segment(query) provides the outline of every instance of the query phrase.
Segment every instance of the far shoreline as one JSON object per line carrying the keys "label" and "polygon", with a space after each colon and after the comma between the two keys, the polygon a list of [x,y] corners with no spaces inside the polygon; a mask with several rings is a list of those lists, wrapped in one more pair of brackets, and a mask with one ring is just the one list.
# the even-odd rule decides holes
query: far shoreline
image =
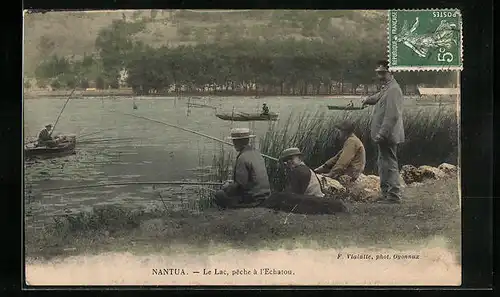
{"label": "far shoreline", "polygon": [[[186,94],[178,95],[174,94],[148,95],[124,94],[77,94],[72,95],[72,99],[132,99],[136,98],[147,99],[156,99],[167,98],[176,99],[174,98],[183,99],[191,99],[198,100],[196,99],[217,98],[246,98],[251,100],[255,100],[271,98],[290,97],[288,98],[311,99],[360,99],[368,97],[370,95],[294,95],[265,95],[257,97],[246,94],[233,94],[229,95],[219,94],[215,95],[211,94],[203,95],[195,94]],[[48,93],[44,94],[30,94],[28,93],[23,96],[23,100],[50,99],[66,99],[72,91],[67,92],[69,93],[61,94],[52,94]],[[418,95],[406,95],[403,97],[413,99],[418,97]]]}
{"label": "far shoreline", "polygon": [[[213,97],[248,97],[252,99],[257,99],[275,97],[283,97],[312,98],[323,98],[328,99],[347,98],[351,99],[358,98],[363,98],[371,95],[373,93],[361,94],[344,93],[340,94],[281,94],[261,92],[257,93],[254,91],[227,91],[205,92],[192,92],[188,91],[179,93],[174,92],[170,92],[151,94],[136,94],[129,88],[123,89],[115,89],[99,90],[93,89],[91,90],[77,89],[73,91],[73,89],[61,90],[24,90],[23,95],[23,99],[52,98],[57,98],[61,97],[66,98],[72,93],[74,98],[93,97],[97,97],[101,98],[106,97],[118,98],[125,97],[138,97],[155,98],[160,97],[187,98],[191,97],[191,99]],[[409,92],[405,97],[418,97],[418,95]]]}

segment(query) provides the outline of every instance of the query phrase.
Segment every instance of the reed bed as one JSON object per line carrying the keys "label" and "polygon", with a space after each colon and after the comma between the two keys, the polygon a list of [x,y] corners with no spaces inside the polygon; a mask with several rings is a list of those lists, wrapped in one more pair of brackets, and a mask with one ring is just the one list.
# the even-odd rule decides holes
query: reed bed
{"label": "reed bed", "polygon": [[[277,158],[283,150],[289,147],[299,147],[304,154],[306,164],[313,168],[320,165],[339,151],[343,145],[338,140],[338,133],[334,126],[344,120],[349,120],[355,124],[355,133],[365,145],[367,160],[365,174],[377,174],[377,149],[370,136],[371,113],[369,109],[361,111],[325,112],[321,111],[292,114],[283,122],[271,123],[266,133],[259,138],[260,152]],[[399,162],[400,166],[407,164],[436,166],[444,162],[457,165],[458,155],[458,124],[456,111],[452,108],[440,107],[440,108],[408,110],[404,112],[404,123],[406,140],[398,149]],[[279,162],[266,160],[269,177],[273,190],[282,190],[284,183],[284,169]],[[215,172],[227,172],[227,168],[221,168],[225,166],[230,166],[226,152],[221,150],[214,159]],[[213,180],[221,180],[223,176],[218,176]]]}

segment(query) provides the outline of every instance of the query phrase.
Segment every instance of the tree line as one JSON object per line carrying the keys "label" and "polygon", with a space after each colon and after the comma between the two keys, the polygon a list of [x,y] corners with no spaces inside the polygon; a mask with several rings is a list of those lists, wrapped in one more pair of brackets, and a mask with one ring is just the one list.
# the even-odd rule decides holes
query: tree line
{"label": "tree line", "polygon": [[[96,81],[96,88],[118,88],[119,72],[125,69],[128,74],[127,83],[136,94],[183,92],[218,93],[239,94],[244,93],[272,95],[312,95],[368,93],[377,82],[374,69],[378,60],[383,59],[386,55],[385,40],[367,37],[362,39],[348,36],[335,38],[334,41],[325,42],[317,39],[287,39],[259,41],[253,40],[226,40],[216,43],[160,47],[154,48],[134,40],[133,36],[144,28],[144,24],[119,20],[99,32],[96,42],[97,56],[86,56],[80,61],[70,61],[64,58],[54,57],[43,62],[37,69],[36,76],[44,81],[51,80],[58,83],[55,87],[66,87],[71,88],[78,84],[82,86],[87,85],[89,80]],[[409,86],[426,84],[436,86],[446,86],[450,81],[450,74],[437,72],[403,72],[395,75],[404,90]]]}
{"label": "tree line", "polygon": [[[130,62],[127,67],[129,73],[128,84],[138,93],[164,93],[171,90],[178,92],[182,89],[189,92],[228,92],[241,93],[254,92],[256,96],[262,93],[268,95],[312,95],[360,93],[358,86],[363,86],[361,93],[368,93],[368,88],[378,83],[374,70],[377,63],[384,54],[380,54],[368,47],[347,48],[343,51],[338,48],[316,41],[299,41],[291,40],[272,42],[260,42],[243,41],[237,44],[207,44],[192,46],[181,46],[176,48],[162,47],[157,49],[147,48],[138,53]],[[450,81],[449,75],[435,72],[407,72],[397,74],[397,78],[402,86],[422,84],[445,85]]]}

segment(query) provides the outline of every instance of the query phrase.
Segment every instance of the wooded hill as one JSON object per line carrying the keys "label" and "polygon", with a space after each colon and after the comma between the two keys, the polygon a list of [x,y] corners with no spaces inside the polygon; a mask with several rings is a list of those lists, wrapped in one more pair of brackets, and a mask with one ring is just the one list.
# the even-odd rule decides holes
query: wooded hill
{"label": "wooded hill", "polygon": [[103,11],[81,12],[54,12],[25,14],[24,43],[25,76],[33,76],[37,65],[43,60],[54,54],[77,59],[96,52],[95,44],[99,31],[111,25],[114,19],[144,24],[143,29],[132,37],[152,47],[188,45],[217,42],[221,43],[239,40],[276,40],[292,38],[299,40],[319,40],[329,43],[337,43],[349,39],[371,41],[375,44],[385,44],[386,11],[340,11],[268,10],[219,11],[207,10],[201,11],[185,10],[142,10],[138,11]]}

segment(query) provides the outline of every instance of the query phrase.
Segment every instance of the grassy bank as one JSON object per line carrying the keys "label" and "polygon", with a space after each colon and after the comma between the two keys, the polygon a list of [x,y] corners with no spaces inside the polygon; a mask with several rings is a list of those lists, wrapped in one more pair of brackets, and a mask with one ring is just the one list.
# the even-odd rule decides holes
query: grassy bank
{"label": "grassy bank", "polygon": [[[268,155],[278,157],[281,151],[289,147],[298,146],[305,155],[305,161],[309,166],[314,168],[333,156],[341,149],[342,145],[337,139],[335,124],[347,119],[353,122],[356,128],[355,133],[365,145],[367,160],[365,174],[377,174],[377,149],[370,136],[370,109],[362,111],[346,112],[322,112],[293,114],[283,122],[274,123],[270,125],[265,135],[259,139],[259,143],[261,152]],[[457,116],[454,108],[441,107],[429,109],[416,109],[405,111],[404,116],[404,122],[406,141],[398,148],[400,166],[407,164],[436,166],[444,162],[456,165],[458,153],[458,135]],[[281,190],[283,183],[283,167],[278,162],[266,160],[269,176],[274,189]],[[229,166],[227,150],[221,152],[215,157],[214,166],[217,172],[227,173],[227,169],[220,166]],[[219,176],[217,180],[224,180],[228,176]]]}
{"label": "grassy bank", "polygon": [[381,247],[400,248],[427,243],[437,237],[444,240],[448,249],[453,250],[459,260],[460,242],[460,206],[458,196],[457,181],[454,177],[449,179],[431,182],[425,186],[406,188],[404,192],[405,201],[402,205],[348,204],[350,213],[335,215],[309,215],[291,214],[259,208],[252,209],[219,211],[213,208],[199,213],[185,212],[166,212],[163,208],[147,211],[128,210],[115,206],[99,208],[88,214],[62,217],[40,229],[27,229],[25,234],[26,256],[32,258],[38,257],[47,258],[85,253],[99,253],[109,251],[127,251],[139,254],[146,254],[156,252],[168,252],[172,246],[188,244],[190,248],[208,251],[208,246],[221,245],[233,248],[251,249],[310,248],[332,248],[355,247],[362,248]]}

